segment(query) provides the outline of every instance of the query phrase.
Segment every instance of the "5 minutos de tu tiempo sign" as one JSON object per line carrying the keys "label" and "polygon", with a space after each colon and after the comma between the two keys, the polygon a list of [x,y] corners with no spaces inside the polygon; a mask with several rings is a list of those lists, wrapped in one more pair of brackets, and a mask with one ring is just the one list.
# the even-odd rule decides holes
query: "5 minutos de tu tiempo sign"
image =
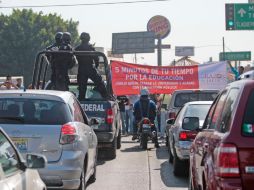
{"label": "5 minutos de tu tiempo sign", "polygon": [[147,31],[150,31],[155,33],[156,38],[158,38],[162,39],[168,36],[171,30],[171,26],[169,21],[166,17],[159,15],[153,17],[148,21],[147,26]]}

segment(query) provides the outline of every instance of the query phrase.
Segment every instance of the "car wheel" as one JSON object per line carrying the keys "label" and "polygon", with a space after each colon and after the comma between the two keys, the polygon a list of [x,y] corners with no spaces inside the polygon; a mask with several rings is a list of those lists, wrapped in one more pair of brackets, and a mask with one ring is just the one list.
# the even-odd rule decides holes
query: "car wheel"
{"label": "car wheel", "polygon": [[80,181],[80,185],[78,189],[79,190],[85,190],[86,188],[85,176],[86,172],[85,173],[86,169],[84,166],[82,173],[81,174]]}
{"label": "car wheel", "polygon": [[113,143],[112,141],[112,146],[108,151],[108,158],[111,159],[115,159],[116,157],[117,142],[117,138],[114,138]]}
{"label": "car wheel", "polygon": [[175,176],[181,176],[185,175],[187,169],[186,166],[185,162],[180,160],[177,155],[174,147],[173,149],[173,172]]}
{"label": "car wheel", "polygon": [[97,162],[98,148],[96,150],[96,156],[95,156],[94,169],[93,167],[94,171],[92,175],[89,180],[90,183],[94,183],[96,180],[96,176],[97,166]]}
{"label": "car wheel", "polygon": [[168,147],[169,159],[169,163],[173,163],[173,159],[174,157],[171,151],[170,143],[168,143]]}
{"label": "car wheel", "polygon": [[117,149],[120,149],[121,147],[121,130],[119,130],[119,133],[117,139]]}

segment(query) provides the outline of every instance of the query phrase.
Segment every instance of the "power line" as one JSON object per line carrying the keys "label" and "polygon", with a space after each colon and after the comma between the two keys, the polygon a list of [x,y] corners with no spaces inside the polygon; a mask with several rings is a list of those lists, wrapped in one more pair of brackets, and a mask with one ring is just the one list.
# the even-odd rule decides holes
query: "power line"
{"label": "power line", "polygon": [[64,4],[46,5],[33,5],[9,6],[0,6],[0,8],[4,9],[21,8],[39,8],[56,7],[67,7],[84,6],[93,6],[106,5],[110,5],[127,4],[131,4],[144,3],[161,2],[172,1],[170,0],[135,0],[137,1],[132,1],[114,2],[108,2],[96,3],[92,3],[74,4]]}

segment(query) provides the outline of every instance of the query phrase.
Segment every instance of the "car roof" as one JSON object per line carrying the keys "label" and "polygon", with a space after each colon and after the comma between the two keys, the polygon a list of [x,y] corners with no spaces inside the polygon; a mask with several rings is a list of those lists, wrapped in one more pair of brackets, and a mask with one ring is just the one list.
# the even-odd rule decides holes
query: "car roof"
{"label": "car roof", "polygon": [[191,92],[218,92],[221,90],[215,89],[183,89],[181,90],[175,90],[174,93]]}
{"label": "car roof", "polygon": [[69,99],[72,95],[72,93],[67,91],[63,91],[47,90],[1,90],[0,93],[0,98],[17,98],[17,96],[25,98],[38,99],[52,100],[64,102],[68,102]]}
{"label": "car roof", "polygon": [[254,82],[254,80],[237,80],[239,81],[235,81],[233,82],[228,84],[227,87],[231,87],[244,88],[249,88],[247,87],[253,88]]}
{"label": "car roof", "polygon": [[188,102],[184,105],[210,105],[214,102],[212,101],[194,101],[190,102]]}

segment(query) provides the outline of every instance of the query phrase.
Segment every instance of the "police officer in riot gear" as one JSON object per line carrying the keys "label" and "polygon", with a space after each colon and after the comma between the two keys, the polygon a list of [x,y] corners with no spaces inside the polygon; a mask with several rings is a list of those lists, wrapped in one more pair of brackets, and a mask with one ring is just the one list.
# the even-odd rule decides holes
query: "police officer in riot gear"
{"label": "police officer in riot gear", "polygon": [[[46,53],[47,58],[50,63],[51,69],[51,76],[50,81],[51,79],[51,83],[47,88],[47,89],[51,89],[54,86],[55,82],[55,76],[56,76],[54,67],[55,61],[55,54],[53,53]],[[62,38],[63,34],[62,32],[57,32],[55,35],[55,42],[51,45],[46,48],[46,51],[58,51],[60,46],[61,46],[62,42]]]}
{"label": "police officer in riot gear", "polygon": [[54,43],[46,48],[46,50],[48,50],[55,51],[53,50],[57,51],[61,45],[62,43],[62,39],[63,33],[61,32],[57,32],[55,35],[55,43]]}
{"label": "police officer in riot gear", "polygon": [[[79,87],[79,100],[84,100],[85,98],[88,78],[89,78],[94,82],[97,87],[98,90],[103,97],[107,97],[108,96],[107,91],[102,79],[97,70],[97,68],[99,64],[99,60],[97,56],[77,55],[78,63],[79,65],[78,70],[78,74],[77,78]],[[75,50],[78,51],[95,51],[94,47],[89,43],[90,39],[90,35],[86,32],[82,32],[80,36],[81,44],[76,47]]]}
{"label": "police officer in riot gear", "polygon": [[68,69],[71,69],[77,62],[76,58],[72,53],[73,49],[71,45],[70,46],[71,38],[71,34],[68,32],[64,32],[62,36],[62,42],[60,46],[59,47],[59,52],[62,51],[66,51],[64,52],[55,54],[54,64],[53,65],[53,69],[55,76],[54,89],[56,90],[67,91],[69,90],[68,86],[70,82],[69,79],[68,73]]}

